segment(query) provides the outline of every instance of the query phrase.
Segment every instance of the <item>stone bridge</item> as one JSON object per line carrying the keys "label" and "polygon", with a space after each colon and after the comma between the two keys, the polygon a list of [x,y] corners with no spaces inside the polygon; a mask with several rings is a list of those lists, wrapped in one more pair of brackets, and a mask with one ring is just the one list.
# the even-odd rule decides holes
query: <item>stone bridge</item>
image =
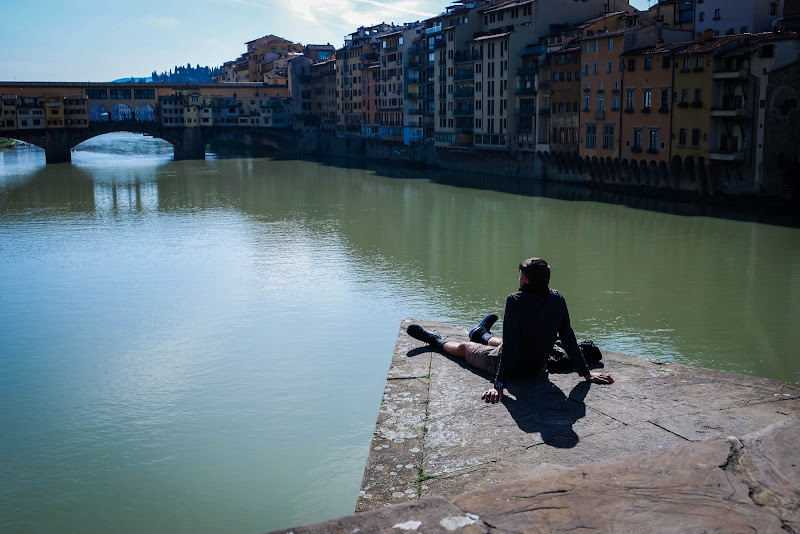
{"label": "stone bridge", "polygon": [[248,128],[235,125],[223,125],[188,127],[179,126],[171,127],[152,121],[122,120],[115,121],[91,122],[88,128],[50,128],[2,131],[3,136],[32,144],[44,149],[47,163],[56,163],[71,162],[71,149],[88,139],[101,135],[114,132],[125,132],[140,133],[162,139],[172,144],[174,148],[174,156],[176,160],[205,158],[205,145],[215,141],[231,141],[245,144],[271,147],[278,151],[284,151],[295,147],[299,139],[298,133],[289,128]]}

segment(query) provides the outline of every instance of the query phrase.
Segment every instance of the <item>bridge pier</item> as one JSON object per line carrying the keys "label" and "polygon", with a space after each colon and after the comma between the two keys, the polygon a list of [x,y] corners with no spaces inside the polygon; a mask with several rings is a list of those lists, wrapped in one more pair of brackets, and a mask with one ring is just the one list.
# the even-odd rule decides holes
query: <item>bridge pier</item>
{"label": "bridge pier", "polygon": [[44,137],[44,145],[46,160],[46,164],[57,163],[66,163],[71,162],[71,146],[72,148],[71,138],[68,131],[62,128],[56,129],[49,128],[45,130]]}
{"label": "bridge pier", "polygon": [[181,141],[177,143],[173,143],[174,149],[174,160],[201,160],[205,159],[205,142],[200,128],[184,128],[181,137]]}

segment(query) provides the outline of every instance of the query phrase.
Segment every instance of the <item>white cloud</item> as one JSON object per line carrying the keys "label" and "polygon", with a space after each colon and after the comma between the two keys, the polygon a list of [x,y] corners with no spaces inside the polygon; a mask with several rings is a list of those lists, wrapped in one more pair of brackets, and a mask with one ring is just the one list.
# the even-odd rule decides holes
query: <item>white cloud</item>
{"label": "white cloud", "polygon": [[149,16],[144,19],[144,23],[149,26],[155,29],[162,30],[171,29],[176,27],[180,25],[180,21],[173,17],[157,17]]}

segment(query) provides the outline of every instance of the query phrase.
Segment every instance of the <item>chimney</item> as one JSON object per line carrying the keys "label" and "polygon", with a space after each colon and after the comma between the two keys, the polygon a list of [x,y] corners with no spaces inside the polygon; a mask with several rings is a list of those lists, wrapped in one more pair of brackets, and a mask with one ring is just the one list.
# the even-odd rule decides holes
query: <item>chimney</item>
{"label": "chimney", "polygon": [[703,41],[709,41],[713,39],[714,35],[714,31],[711,29],[705,29],[703,33]]}

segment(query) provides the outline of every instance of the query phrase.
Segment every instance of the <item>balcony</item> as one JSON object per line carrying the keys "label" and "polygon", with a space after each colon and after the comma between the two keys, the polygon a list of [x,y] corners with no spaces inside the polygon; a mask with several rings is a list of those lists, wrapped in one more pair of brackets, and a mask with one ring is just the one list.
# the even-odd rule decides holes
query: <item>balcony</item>
{"label": "balcony", "polygon": [[442,26],[441,25],[437,25],[429,28],[426,28],[425,31],[426,35],[436,34],[437,33],[441,32],[442,28]]}
{"label": "balcony", "polygon": [[458,106],[454,111],[454,116],[457,117],[471,116],[474,115],[474,107],[470,106]]}
{"label": "balcony", "polygon": [[716,161],[726,161],[724,162],[743,161],[745,158],[745,154],[741,151],[731,151],[719,149],[717,150],[710,150],[708,154],[709,160]]}
{"label": "balcony", "polygon": [[456,53],[454,60],[454,64],[467,63],[471,63],[481,59],[481,54],[477,51],[473,53],[466,52],[464,53]]}
{"label": "balcony", "polygon": [[522,54],[523,56],[528,55],[541,55],[547,53],[547,46],[542,46],[528,45],[523,49]]}
{"label": "balcony", "polygon": [[535,87],[524,87],[522,88],[518,88],[517,91],[517,95],[522,96],[534,96],[538,94],[538,89]]}
{"label": "balcony", "polygon": [[536,113],[536,107],[533,105],[521,105],[518,110],[518,115],[535,115]]}
{"label": "balcony", "polygon": [[549,81],[544,81],[539,84],[539,89],[550,89],[551,87],[551,82]]}
{"label": "balcony", "polygon": [[538,73],[538,69],[536,68],[518,68],[517,71],[517,75],[521,77],[532,77],[537,75]]}
{"label": "balcony", "polygon": [[725,70],[715,71],[713,74],[713,79],[718,80],[734,79],[747,78],[749,75],[749,70],[745,68],[734,70]]}
{"label": "balcony", "polygon": [[474,71],[470,70],[466,71],[467,70],[459,70],[455,73],[454,80],[455,82],[466,81],[474,81]]}
{"label": "balcony", "polygon": [[690,106],[693,108],[702,108],[703,106],[703,102],[700,100],[696,100],[692,102],[691,102]]}
{"label": "balcony", "polygon": [[470,98],[474,97],[474,89],[471,87],[463,87],[454,92],[454,99],[461,99]]}
{"label": "balcony", "polygon": [[724,107],[720,108],[711,108],[711,118],[750,118],[750,113],[748,109],[741,107]]}

